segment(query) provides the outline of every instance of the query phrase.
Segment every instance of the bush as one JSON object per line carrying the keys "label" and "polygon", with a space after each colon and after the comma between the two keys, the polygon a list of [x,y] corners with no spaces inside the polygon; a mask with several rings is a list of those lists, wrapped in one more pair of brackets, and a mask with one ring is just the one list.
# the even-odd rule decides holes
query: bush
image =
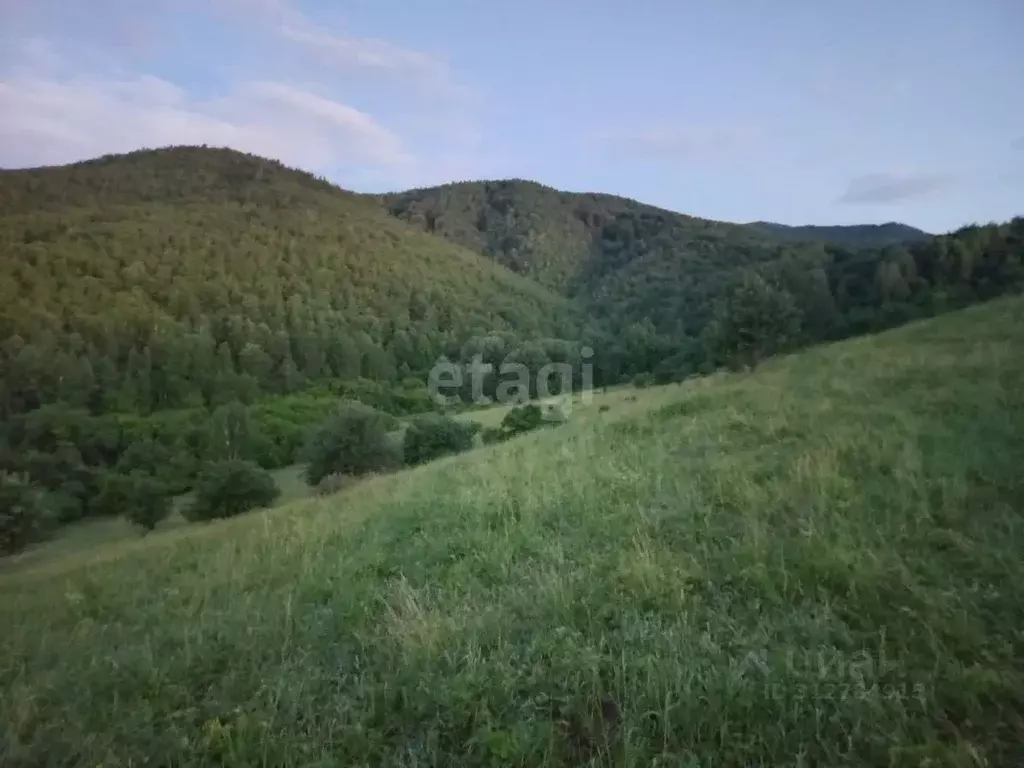
{"label": "bush", "polygon": [[633,379],[632,383],[635,388],[648,388],[654,381],[654,376],[650,373],[645,372],[637,374]]}
{"label": "bush", "polygon": [[507,439],[533,430],[543,426],[553,426],[566,422],[568,417],[559,405],[546,405],[542,407],[532,403],[513,408],[506,414],[496,435],[485,432],[484,437],[484,442],[492,442]]}
{"label": "bush", "polygon": [[509,437],[536,429],[544,424],[544,412],[537,404],[527,404],[512,408],[506,415],[501,424],[502,431]]}
{"label": "bush", "polygon": [[335,473],[326,476],[320,480],[316,487],[316,492],[318,496],[325,496],[332,495],[341,491],[348,485],[348,478],[343,474],[339,473]]}
{"label": "bush", "polygon": [[439,414],[429,414],[412,419],[404,435],[404,457],[406,462],[413,465],[423,463],[450,454],[466,451],[473,446],[474,436],[480,429],[480,425],[475,422],[464,423],[447,416]]}
{"label": "bush", "polygon": [[131,522],[141,527],[145,533],[151,531],[169,514],[171,507],[171,493],[167,485],[151,474],[141,470],[133,470],[126,473],[108,473],[103,480],[103,491],[99,499],[106,511],[119,513]]}
{"label": "bush", "polygon": [[42,493],[28,481],[27,477],[0,471],[0,554],[9,554],[19,551],[29,544],[42,538],[49,528],[52,521],[50,513],[47,511]]}
{"label": "bush", "polygon": [[599,412],[602,413],[607,412],[610,410],[610,406],[606,404],[602,404],[604,405],[599,406]]}
{"label": "bush", "polygon": [[105,478],[103,499],[111,499],[117,504],[117,508],[126,519],[141,527],[144,533],[152,530],[171,512],[171,498],[170,491],[166,484],[153,475],[137,470],[124,474],[111,474]]}
{"label": "bush", "polygon": [[390,418],[370,407],[357,403],[349,403],[342,406],[319,428],[310,435],[303,453],[303,459],[306,464],[306,482],[313,487],[328,475],[339,473],[354,476],[391,469],[401,465],[401,447],[388,434]]}
{"label": "bush", "polygon": [[195,521],[231,517],[255,508],[271,506],[281,494],[271,474],[256,465],[243,460],[233,459],[208,465],[201,473],[194,491],[194,499],[186,511],[186,518]]}

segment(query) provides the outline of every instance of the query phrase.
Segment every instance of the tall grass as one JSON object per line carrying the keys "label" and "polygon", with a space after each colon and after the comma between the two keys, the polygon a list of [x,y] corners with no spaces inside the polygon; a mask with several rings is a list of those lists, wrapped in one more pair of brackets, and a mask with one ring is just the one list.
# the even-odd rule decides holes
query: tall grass
{"label": "tall grass", "polygon": [[568,424],[365,483],[328,500],[300,500],[280,509],[143,540],[79,562],[53,561],[0,578],[0,713],[5,724],[0,759],[3,765],[835,765],[956,766],[1024,764],[1024,472],[1024,301],[1006,300],[891,332],[772,361],[753,374],[726,375],[619,396],[609,412],[579,408]]}

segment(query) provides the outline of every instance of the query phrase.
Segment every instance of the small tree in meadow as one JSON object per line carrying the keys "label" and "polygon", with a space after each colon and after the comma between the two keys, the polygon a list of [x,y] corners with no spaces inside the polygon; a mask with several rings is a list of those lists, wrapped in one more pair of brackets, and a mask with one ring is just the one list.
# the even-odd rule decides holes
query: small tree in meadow
{"label": "small tree in meadow", "polygon": [[236,459],[209,464],[201,474],[194,490],[194,498],[186,513],[187,518],[195,521],[231,517],[253,509],[272,505],[280,495],[280,491],[271,475],[253,463]]}
{"label": "small tree in meadow", "polygon": [[406,462],[413,465],[423,463],[450,454],[466,451],[472,447],[475,435],[480,429],[479,422],[462,422],[441,414],[428,414],[413,419],[406,430],[404,437],[404,457]]}
{"label": "small tree in meadow", "polygon": [[302,453],[302,457],[306,464],[306,482],[315,487],[326,475],[339,474],[355,476],[392,469],[402,464],[401,447],[389,434],[388,429],[391,420],[384,414],[360,403],[345,403],[323,425],[312,432]]}
{"label": "small tree in meadow", "polygon": [[717,306],[706,335],[709,348],[714,356],[736,368],[754,368],[763,359],[786,349],[798,335],[801,323],[801,315],[791,294],[784,289],[770,283],[753,270],[745,272],[725,301]]}
{"label": "small tree in meadow", "polygon": [[102,480],[103,489],[100,499],[101,506],[106,513],[120,513],[129,521],[141,527],[144,534],[150,532],[171,512],[171,495],[167,485],[150,473],[140,470],[133,470],[126,473],[108,473]]}

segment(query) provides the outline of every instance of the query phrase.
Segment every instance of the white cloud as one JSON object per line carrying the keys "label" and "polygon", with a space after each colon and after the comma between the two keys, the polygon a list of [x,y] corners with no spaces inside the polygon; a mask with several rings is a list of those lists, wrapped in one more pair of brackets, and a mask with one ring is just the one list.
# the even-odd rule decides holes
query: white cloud
{"label": "white cloud", "polygon": [[132,79],[84,78],[65,80],[25,78],[0,81],[0,166],[18,167],[69,162],[108,153],[175,144],[207,144],[230,147],[280,159],[292,165],[313,169],[329,166],[400,166],[410,160],[398,137],[367,114],[341,103],[282,83],[258,82],[245,84],[225,97],[203,101],[191,98],[184,90],[167,81],[142,75]]}
{"label": "white cloud", "polygon": [[850,180],[846,189],[837,202],[853,204],[886,204],[899,203],[931,196],[949,188],[953,181],[951,177],[942,175],[901,173],[878,173],[856,177]]}
{"label": "white cloud", "polygon": [[355,67],[438,78],[448,78],[447,66],[437,58],[421,52],[401,47],[382,39],[327,34],[283,24],[279,31],[287,39],[307,49],[329,64],[345,68]]}
{"label": "white cloud", "polygon": [[215,7],[230,14],[236,18],[260,25],[304,55],[312,58],[319,66],[348,72],[357,71],[393,76],[397,82],[407,82],[429,90],[432,96],[465,96],[467,91],[456,83],[447,63],[437,55],[409,48],[381,38],[357,35],[330,29],[314,22],[300,11],[297,5],[287,0],[213,0]]}
{"label": "white cloud", "polygon": [[[453,167],[470,168],[480,147],[471,101],[443,58],[375,37],[355,34],[344,26],[303,14],[295,0],[152,0],[140,5],[127,0],[96,0],[80,18],[60,13],[61,0],[36,0],[15,31],[12,26],[0,65],[0,168],[71,162],[106,154],[174,144],[210,144],[252,152],[330,176],[347,186],[366,179],[374,187],[396,188],[413,180],[429,184]],[[193,49],[197,25],[213,27],[199,39],[226,40],[223,46]],[[148,63],[165,59],[206,65],[151,70]],[[168,19],[182,22],[149,45],[145,36],[166,27]],[[131,46],[121,41],[119,30],[130,30]]]}

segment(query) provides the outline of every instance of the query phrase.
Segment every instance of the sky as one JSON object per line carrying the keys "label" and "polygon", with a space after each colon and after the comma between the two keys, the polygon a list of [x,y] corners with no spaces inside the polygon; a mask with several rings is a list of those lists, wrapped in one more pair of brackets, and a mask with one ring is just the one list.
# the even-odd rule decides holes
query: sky
{"label": "sky", "polygon": [[571,191],[605,192],[705,218],[733,221],[771,220],[793,225],[904,222],[935,233],[1024,213],[1024,1],[1012,0],[522,0],[506,3],[463,0],[0,0],[0,168],[67,163],[109,153],[176,144],[230,146],[323,175],[349,190],[381,192],[469,179],[526,178]]}

